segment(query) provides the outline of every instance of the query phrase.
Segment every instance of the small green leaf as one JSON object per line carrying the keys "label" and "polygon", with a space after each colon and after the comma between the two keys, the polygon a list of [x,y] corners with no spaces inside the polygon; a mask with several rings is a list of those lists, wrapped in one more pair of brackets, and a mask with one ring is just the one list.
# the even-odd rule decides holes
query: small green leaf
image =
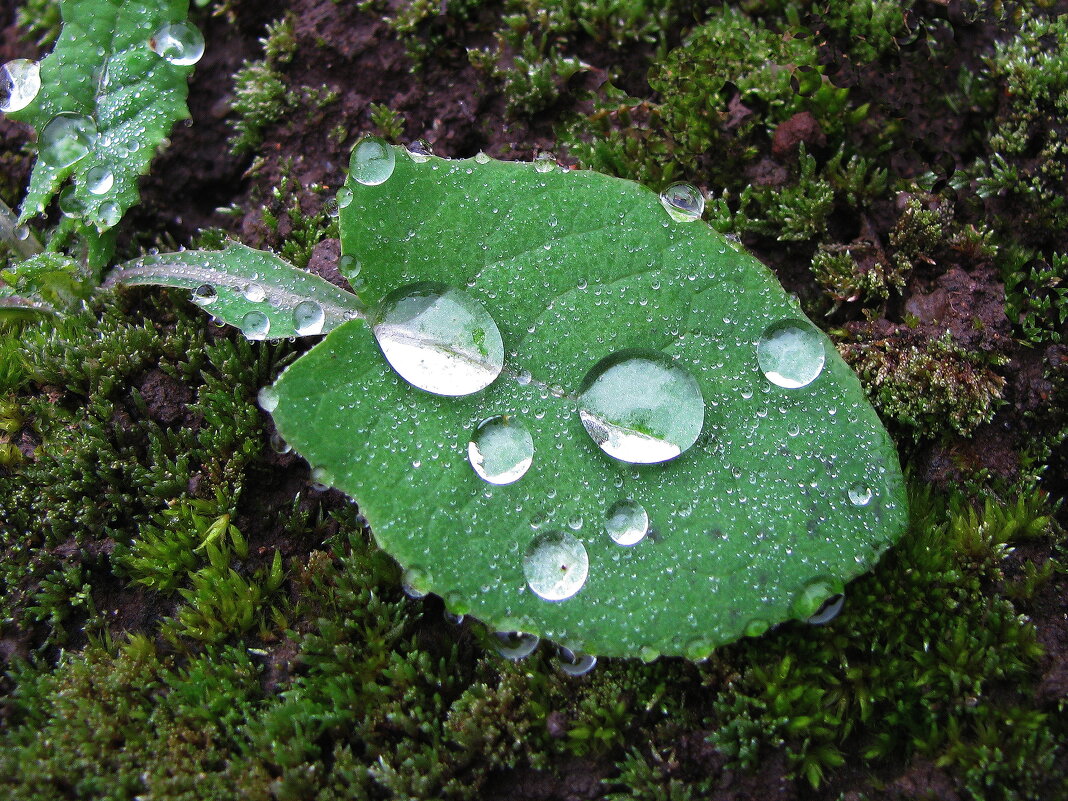
{"label": "small green leaf", "polygon": [[635,183],[553,165],[430,158],[366,139],[355,150],[341,221],[343,253],[365,265],[357,280],[368,318],[344,323],[286,371],[274,385],[279,403],[273,414],[281,435],[312,463],[317,477],[357,499],[380,544],[407,569],[411,585],[441,595],[451,611],[473,613],[493,628],[536,633],[587,653],[654,658],[658,654],[703,658],[714,647],[791,618],[807,618],[853,577],[871,568],[906,526],[906,500],[895,450],[851,370],[765,267],[695,218],[694,209],[667,209],[655,194]]}
{"label": "small green leaf", "polygon": [[64,25],[53,52],[40,63],[41,88],[28,107],[8,113],[11,118],[32,124],[38,132],[39,159],[35,163],[19,220],[24,221],[41,212],[71,175],[75,183],[61,202],[99,232],[113,227],[127,210],[139,201],[137,178],[144,173],[176,121],[190,116],[186,105],[187,79],[193,66],[162,47],[160,33],[171,23],[184,23],[188,8],[188,0],[62,0],[60,7]]}
{"label": "small green leaf", "polygon": [[338,288],[321,278],[291,265],[273,254],[233,243],[221,251],[203,251],[193,250],[145,256],[120,265],[108,275],[102,286],[107,289],[119,285],[161,285],[190,289],[194,302],[223,322],[239,327],[252,340],[274,339],[327,333],[344,322],[362,316],[362,307],[355,295]]}

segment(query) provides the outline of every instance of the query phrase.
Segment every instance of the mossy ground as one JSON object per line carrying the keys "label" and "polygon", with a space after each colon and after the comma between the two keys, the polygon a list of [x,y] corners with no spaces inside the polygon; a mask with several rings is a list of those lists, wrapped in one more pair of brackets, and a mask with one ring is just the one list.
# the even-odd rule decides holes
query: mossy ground
{"label": "mossy ground", "polygon": [[[178,293],[134,291],[100,299],[54,326],[8,325],[0,339],[0,657],[0,789],[16,799],[600,798],[1049,799],[1068,797],[1068,625],[1062,530],[1068,359],[1065,301],[1068,50],[1068,4],[857,0],[757,0],[712,7],[680,0],[439,2],[225,1],[197,11],[209,48],[190,89],[194,125],[178,129],[144,185],[145,204],[124,224],[121,255],[234,236],[326,273],[338,256],[325,200],[340,184],[349,146],[365,131],[405,141],[426,138],[440,155],[522,157],[550,149],[562,160],[661,185],[687,179],[710,194],[709,220],[756,251],[836,339],[894,433],[913,484],[911,529],[874,572],[852,583],[842,615],[825,626],[790,625],[720,650],[708,662],[607,660],[579,680],[559,673],[545,652],[517,664],[500,659],[477,623],[447,621],[437,600],[406,598],[394,563],[376,549],[353,501],[309,485],[307,466],[277,443],[254,396],[301,346],[252,344],[211,324]],[[36,0],[8,19],[0,56],[24,57],[54,32],[49,3]],[[0,121],[1,199],[14,206],[28,170],[25,131]]]}

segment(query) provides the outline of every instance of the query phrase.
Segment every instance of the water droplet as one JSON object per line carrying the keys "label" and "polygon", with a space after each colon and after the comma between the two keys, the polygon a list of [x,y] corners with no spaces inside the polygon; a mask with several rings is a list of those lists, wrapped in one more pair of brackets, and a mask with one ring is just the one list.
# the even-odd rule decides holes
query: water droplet
{"label": "water droplet", "polygon": [[838,593],[826,599],[814,615],[808,618],[807,622],[812,625],[820,625],[828,623],[838,615],[843,607],[845,597],[843,593]]}
{"label": "water droplet", "polygon": [[265,386],[258,391],[257,398],[257,402],[262,410],[269,413],[273,413],[277,408],[279,401],[279,397],[276,390],[273,387]]}
{"label": "water droplet", "polygon": [[695,443],[703,427],[704,403],[699,387],[691,375],[666,355],[654,351],[626,350],[608,356],[593,367],[584,380],[579,400],[579,416],[587,432],[604,452],[621,461],[639,464],[659,463],[677,457]]}
{"label": "water droplet", "polygon": [[489,386],[503,370],[504,348],[498,326],[481,304],[465,292],[439,283],[418,283],[396,290],[385,298],[376,316],[373,332],[388,362],[409,383],[428,392],[450,396],[468,395]]}
{"label": "water droplet", "polygon": [[354,147],[350,160],[350,176],[363,185],[372,186],[384,183],[393,173],[395,166],[395,154],[393,148],[380,138],[371,136],[363,139]]}
{"label": "water droplet", "polygon": [[195,64],[200,60],[204,52],[204,39],[200,31],[193,25],[186,21],[178,21],[162,26],[149,41],[150,49],[172,64],[179,66],[187,66]]}
{"label": "water droplet", "polygon": [[465,615],[453,613],[447,610],[444,610],[443,615],[445,621],[453,625],[460,625],[464,622]]}
{"label": "water droplet", "polygon": [[0,112],[9,112],[18,111],[29,105],[37,95],[41,87],[40,67],[37,62],[27,59],[17,59],[8,62],[0,68]]}
{"label": "water droplet", "polygon": [[199,306],[206,306],[212,303],[218,299],[218,294],[215,288],[209,284],[202,284],[191,292],[191,300]]}
{"label": "water droplet", "polygon": [[531,384],[533,378],[530,372],[526,370],[521,370],[516,376],[516,381],[522,386],[527,386]]}
{"label": "water droplet", "polygon": [[343,209],[350,205],[354,196],[352,190],[347,187],[343,187],[337,192],[336,199],[338,207]]}
{"label": "water droplet", "polygon": [[558,649],[558,655],[555,661],[558,668],[567,675],[578,677],[588,674],[597,665],[597,658],[593,655],[577,653],[561,645]]}
{"label": "water droplet", "polygon": [[296,305],[293,311],[293,322],[296,333],[301,336],[317,335],[322,333],[325,322],[325,314],[321,305],[315,301],[305,300]]}
{"label": "water droplet", "polygon": [[649,664],[657,660],[660,656],[660,651],[650,646],[641,646],[639,650],[639,657],[644,663]]}
{"label": "water droplet", "polygon": [[675,183],[666,188],[660,195],[661,203],[673,219],[679,222],[690,222],[698,220],[703,214],[705,202],[702,193],[692,185],[685,183]]}
{"label": "water droplet", "polygon": [[847,494],[850,502],[856,506],[865,506],[869,504],[873,496],[873,492],[871,488],[863,485],[855,485],[849,489]]}
{"label": "water droplet", "polygon": [[808,323],[800,320],[783,320],[772,325],[766,329],[757,344],[757,358],[760,368],[769,381],[781,387],[792,389],[806,386],[816,379],[822,370],[826,359],[823,339],[820,333]]}
{"label": "water droplet", "polygon": [[338,201],[333,198],[328,198],[323,204],[322,209],[330,218],[337,218],[340,213],[340,207]]}
{"label": "water droplet", "polygon": [[479,151],[474,157],[475,161],[480,164],[484,164],[488,163],[491,159],[485,152]]}
{"label": "water droplet", "polygon": [[362,264],[353,255],[342,255],[339,260],[338,265],[338,269],[347,279],[351,280],[358,276],[362,268]]}
{"label": "water droplet", "polygon": [[409,155],[415,163],[426,163],[432,155],[432,147],[426,139],[419,139],[409,145],[407,149]]}
{"label": "water droplet", "polygon": [[20,241],[28,240],[30,233],[29,227],[24,224],[16,227],[14,231],[15,238]]}
{"label": "water droplet", "polygon": [[416,599],[421,599],[427,594],[427,590],[422,588],[429,587],[429,579],[425,572],[419,568],[413,566],[405,570],[402,576],[401,583],[402,590],[411,598]]}
{"label": "water droplet", "polygon": [[574,535],[561,531],[548,531],[534,537],[527,549],[523,561],[524,573],[531,590],[541,598],[551,601],[561,601],[573,596],[584,586],[589,570],[589,561],[585,547]]}
{"label": "water droplet", "polygon": [[61,212],[65,215],[72,218],[80,218],[84,215],[86,208],[86,204],[81,198],[77,196],[74,186],[66,186],[59,195],[58,204]]}
{"label": "water droplet", "polygon": [[550,153],[541,153],[535,158],[534,165],[536,171],[540,173],[547,173],[553,171],[557,166],[554,156]]}
{"label": "water droplet", "polygon": [[749,621],[745,627],[744,632],[745,636],[752,637],[757,637],[763,635],[770,628],[768,621],[757,618]]}
{"label": "water droplet", "polygon": [[640,504],[632,500],[627,499],[618,502],[609,509],[605,521],[605,527],[609,535],[614,542],[623,546],[631,546],[641,541],[649,531],[649,519],[646,509]]}
{"label": "water droplet", "polygon": [[270,435],[269,444],[273,452],[280,454],[286,454],[292,451],[292,447],[279,435],[277,431],[275,431]]}
{"label": "water droplet", "polygon": [[109,167],[102,165],[97,165],[88,170],[85,177],[85,186],[88,192],[94,195],[102,195],[110,191],[114,184],[114,175]]}
{"label": "water droplet", "polygon": [[97,226],[102,230],[114,227],[120,220],[122,216],[122,211],[119,205],[112,201],[103,202],[98,211]]}
{"label": "water droplet", "polygon": [[39,155],[41,159],[56,168],[68,167],[86,156],[98,135],[96,123],[87,116],[69,112],[62,112],[51,119],[42,130],[39,139]]}
{"label": "water droplet", "polygon": [[265,301],[266,295],[266,291],[263,286],[255,283],[251,283],[245,287],[243,295],[248,301],[257,303]]}
{"label": "water droplet", "polygon": [[540,639],[537,635],[521,632],[494,632],[497,652],[503,657],[512,660],[521,660],[531,655],[538,646]]}
{"label": "water droplet", "polygon": [[807,620],[817,614],[826,602],[834,596],[841,594],[841,586],[836,582],[821,578],[812,581],[805,585],[793,602],[792,611],[798,619]]}
{"label": "water droplet", "polygon": [[478,425],[468,446],[468,458],[472,467],[481,478],[491,484],[500,485],[510,484],[520,479],[532,464],[534,449],[532,437],[524,425],[512,416],[496,416],[483,421]]}
{"label": "water droplet", "polygon": [[257,341],[266,339],[269,333],[271,325],[270,320],[263,312],[257,311],[253,311],[246,314],[242,319],[240,325],[242,332],[248,339]]}
{"label": "water droplet", "polygon": [[314,467],[311,471],[309,476],[311,488],[317,491],[322,492],[329,490],[333,482],[333,477],[325,468],[319,467]]}

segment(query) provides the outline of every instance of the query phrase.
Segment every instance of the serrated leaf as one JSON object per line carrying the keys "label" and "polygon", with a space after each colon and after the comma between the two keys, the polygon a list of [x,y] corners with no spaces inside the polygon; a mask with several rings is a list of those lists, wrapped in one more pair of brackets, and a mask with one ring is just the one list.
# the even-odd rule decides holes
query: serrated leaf
{"label": "serrated leaf", "polygon": [[171,253],[147,255],[120,265],[108,275],[102,286],[107,289],[119,285],[160,285],[189,289],[195,301],[221,321],[240,328],[253,340],[275,339],[327,333],[346,321],[361,316],[362,308],[356,296],[333,285],[318,276],[297,268],[271,253],[253,249],[238,243],[231,243],[222,251],[189,250]]}
{"label": "serrated leaf", "polygon": [[[140,199],[136,180],[143,174],[176,121],[189,117],[186,101],[190,65],[173,64],[150,49],[149,42],[164,25],[186,19],[188,0],[62,0],[60,8],[64,26],[54,49],[40,64],[41,89],[27,108],[9,113],[9,117],[35,126],[40,144],[42,131],[59,113],[74,114],[94,120],[97,132],[85,156],[67,166],[58,166],[42,158],[36,160],[20,215],[22,222],[41,212],[67,179],[74,176],[72,203],[82,209],[83,220],[100,231],[110,228]],[[110,171],[111,188],[97,194],[90,190],[90,178],[102,175]]]}
{"label": "serrated leaf", "polygon": [[[530,631],[592,654],[651,657],[658,653],[701,658],[721,644],[791,618],[807,618],[847,580],[869,569],[906,528],[906,502],[895,450],[854,375],[824,335],[810,328],[826,359],[822,371],[807,385],[789,389],[768,379],[757,360],[757,345],[768,328],[786,319],[811,327],[766,267],[700,222],[676,222],[653,192],[630,182],[588,172],[542,171],[532,164],[413,158],[395,148],[395,168],[380,185],[346,184],[354,199],[341,213],[342,251],[363,263],[358,289],[371,310],[405,285],[433,280],[466,293],[492,314],[504,342],[508,366],[486,390],[450,398],[415,389],[392,370],[364,320],[345,323],[289,368],[274,385],[278,400],[273,416],[282,436],[317,468],[316,476],[355,497],[381,545],[398,559],[416,588],[441,594],[450,610],[475,614],[494,629]],[[704,402],[703,428],[694,446],[659,464],[626,464],[604,453],[587,433],[577,413],[587,373],[606,356],[636,348],[664,353],[695,378]],[[498,414],[527,427],[535,448],[531,467],[513,484],[498,486],[483,481],[469,463],[468,445],[478,424]],[[588,556],[588,576],[575,594],[547,601],[533,592],[523,562],[534,539],[551,530],[579,540]],[[641,504],[651,520],[651,532],[632,547],[618,545],[605,530],[611,509],[625,499]],[[641,381],[617,393],[659,399]],[[572,571],[577,563],[566,554],[557,570]]]}

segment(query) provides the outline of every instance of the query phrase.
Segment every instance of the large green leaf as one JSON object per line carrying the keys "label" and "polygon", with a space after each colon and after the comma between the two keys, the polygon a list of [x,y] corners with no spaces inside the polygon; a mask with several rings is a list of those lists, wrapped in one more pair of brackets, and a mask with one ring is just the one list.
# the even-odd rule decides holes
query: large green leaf
{"label": "large green leaf", "polygon": [[[906,527],[907,509],[895,450],[852,372],[765,267],[702,223],[673,220],[654,193],[634,183],[588,172],[476,159],[451,161],[396,151],[393,173],[381,184],[346,183],[353,200],[341,211],[343,252],[364,265],[351,279],[371,310],[402,286],[431,280],[465,292],[491,314],[502,335],[508,366],[487,389],[455,398],[418,390],[391,369],[367,321],[347,321],[288,369],[274,385],[278,431],[315,467],[320,478],[358,500],[380,543],[407,569],[413,586],[442,595],[451,611],[473,613],[497,630],[526,630],[596,655],[706,655],[716,646],[790,618],[807,618],[847,580],[869,569]],[[603,358],[630,348],[663,353],[694,376],[704,400],[703,430],[692,448],[663,463],[634,465],[602,452],[581,423],[577,408],[587,372]],[[526,427],[534,444],[533,463],[519,481],[499,487],[482,480],[469,463],[468,445],[478,424],[499,414]],[[578,539],[588,555],[589,575],[578,592],[563,600],[545,600],[532,590],[524,564],[528,550],[553,530]],[[767,328],[790,319],[825,353],[826,365],[809,385],[787,389],[765,377],[756,349]],[[636,431],[672,424],[671,409],[685,409],[685,387],[651,384],[650,370],[638,369],[609,389],[602,402],[667,399],[670,413],[633,424]],[[611,508],[628,499],[646,508],[652,531],[636,545],[620,546],[605,531]],[[485,357],[448,343],[440,349],[462,360]],[[564,552],[557,570],[576,575],[575,555]],[[428,334],[414,326],[408,341]],[[441,355],[422,344],[428,359]]]}
{"label": "large green leaf", "polygon": [[175,122],[189,116],[186,101],[190,64],[173,63],[152,49],[160,50],[158,34],[167,25],[185,20],[189,0],[61,0],[63,28],[53,52],[40,63],[41,88],[29,106],[9,114],[14,119],[30,123],[37,129],[39,146],[47,150],[47,126],[60,115],[75,115],[66,119],[92,121],[83,141],[89,152],[70,165],[40,156],[34,166],[20,218],[22,222],[41,212],[66,179],[74,175],[74,186],[62,205],[80,215],[88,224],[101,231],[111,228],[139,198],[137,178],[144,173]]}

